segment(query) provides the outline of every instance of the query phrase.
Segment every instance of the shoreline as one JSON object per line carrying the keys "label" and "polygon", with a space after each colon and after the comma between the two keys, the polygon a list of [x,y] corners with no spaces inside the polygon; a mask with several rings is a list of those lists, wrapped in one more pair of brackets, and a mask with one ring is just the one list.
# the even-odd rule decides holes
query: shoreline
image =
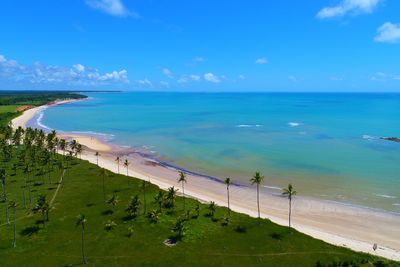
{"label": "shoreline", "polygon": [[[335,245],[342,246],[358,251],[372,254],[395,260],[400,260],[400,215],[368,208],[354,206],[347,204],[303,197],[296,197],[293,202],[293,214],[292,218],[293,228],[301,232]],[[99,165],[113,172],[117,173],[117,165],[114,158],[118,155],[122,157],[121,163],[126,157],[130,162],[129,176],[149,181],[163,189],[173,186],[179,189],[177,168],[166,163],[160,162],[132,149],[124,148],[110,144],[95,135],[61,132],[57,136],[67,139],[75,139],[85,147],[81,158],[95,164],[96,158],[93,151],[98,151],[101,155],[99,159]],[[188,172],[188,182],[185,188],[185,195],[192,197],[204,202],[214,201],[220,206],[226,206],[226,186],[221,182],[193,172]],[[288,204],[287,199],[280,196],[261,192],[260,198],[261,208],[261,216],[281,225],[287,225]],[[257,218],[255,188],[237,185],[232,185],[230,190],[231,194],[231,207],[233,211],[244,213]],[[12,120],[13,127],[24,127],[38,114],[52,105],[59,105],[83,100],[68,100],[42,106],[27,110],[20,116]],[[120,162],[120,173],[126,174],[126,170]],[[378,248],[375,252],[372,248],[374,243],[378,243]]]}

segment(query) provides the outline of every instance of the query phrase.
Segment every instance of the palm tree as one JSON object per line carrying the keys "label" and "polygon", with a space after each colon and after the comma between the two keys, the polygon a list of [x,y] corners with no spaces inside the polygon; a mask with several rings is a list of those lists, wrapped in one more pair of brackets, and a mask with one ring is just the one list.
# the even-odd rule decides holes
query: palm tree
{"label": "palm tree", "polygon": [[78,143],[76,146],[76,155],[80,155],[79,156],[81,160],[81,155],[83,150],[82,145]]}
{"label": "palm tree", "polygon": [[186,221],[185,219],[179,218],[176,222],[173,228],[172,227],[172,231],[176,233],[177,236],[176,236],[178,240],[182,239],[185,233],[186,229],[185,225]]}
{"label": "palm tree", "polygon": [[87,221],[85,217],[85,215],[81,214],[78,217],[76,224],[76,226],[78,226],[80,225],[82,230],[81,235],[81,244],[82,262],[83,264],[87,264],[87,262],[84,251],[84,239],[85,225]]}
{"label": "palm tree", "polygon": [[256,184],[257,186],[257,201],[258,215],[258,219],[260,219],[260,213],[259,196],[259,187],[262,182],[263,182],[264,178],[265,177],[261,175],[260,172],[256,172],[254,176],[250,179],[250,181],[252,185]]}
{"label": "palm tree", "polygon": [[[27,183],[28,186],[28,191],[29,201],[29,205],[31,205],[32,201],[31,195],[30,182],[30,177],[31,169],[29,165],[27,165],[29,164],[25,165],[24,169],[24,173],[26,177],[25,182],[25,187]],[[25,195],[24,193],[24,197],[25,199]]]}
{"label": "palm tree", "polygon": [[162,207],[164,203],[165,196],[164,191],[160,190],[157,195],[156,195],[154,199],[156,204],[159,206],[159,211],[161,214],[162,210]]}
{"label": "palm tree", "polygon": [[0,179],[3,189],[3,194],[6,205],[6,219],[8,225],[9,223],[9,209],[7,203],[7,199],[6,182],[6,173],[5,169],[0,169]]}
{"label": "palm tree", "polygon": [[128,187],[130,187],[130,183],[129,172],[129,167],[130,163],[127,158],[126,160],[125,158],[124,165],[125,169],[126,167],[126,175],[128,179]]}
{"label": "palm tree", "polygon": [[117,162],[117,166],[118,174],[120,174],[120,160],[121,160],[120,156],[117,156],[115,161]]}
{"label": "palm tree", "polygon": [[103,197],[104,202],[105,200],[105,176],[107,176],[107,170],[105,168],[101,168],[100,173],[102,177],[102,181]]}
{"label": "palm tree", "polygon": [[128,206],[125,210],[131,218],[133,218],[137,216],[140,206],[141,203],[138,195],[137,195],[133,197],[132,197]]}
{"label": "palm tree", "polygon": [[65,151],[66,147],[67,144],[65,139],[61,139],[60,141],[59,139],[59,144],[60,148],[63,152],[63,155],[65,155]]}
{"label": "palm tree", "polygon": [[144,199],[143,204],[144,202],[144,213],[145,215],[147,210],[146,195],[146,182],[144,179],[142,182],[142,186]]}
{"label": "palm tree", "polygon": [[45,226],[45,222],[48,221],[49,221],[49,215],[50,206],[46,199],[46,196],[44,195],[39,195],[38,199],[36,204],[32,210],[35,213],[41,212],[43,219],[43,226]]}
{"label": "palm tree", "polygon": [[108,204],[112,207],[113,213],[115,209],[115,208],[119,201],[119,197],[117,195],[113,194],[107,201],[107,205]]}
{"label": "palm tree", "polygon": [[291,228],[291,217],[292,201],[292,197],[298,193],[294,190],[294,189],[292,185],[293,184],[289,184],[287,188],[283,189],[283,193],[282,194],[288,197],[289,203],[289,228]]}
{"label": "palm tree", "polygon": [[208,207],[209,213],[209,214],[213,219],[216,211],[217,204],[216,206],[216,204],[213,200],[212,203],[211,201]]}
{"label": "palm tree", "polygon": [[181,171],[179,174],[178,184],[179,183],[181,183],[182,188],[183,200],[184,207],[184,211],[186,210],[185,205],[185,199],[184,184],[187,183],[186,174]]}
{"label": "palm tree", "polygon": [[17,205],[15,201],[10,201],[9,204],[9,208],[12,208],[13,210],[13,218],[14,222],[13,229],[13,246],[15,249],[16,245],[16,209]]}
{"label": "palm tree", "polygon": [[97,162],[97,167],[99,165],[98,161],[100,154],[100,153],[96,151],[95,154]]}
{"label": "palm tree", "polygon": [[173,209],[175,205],[176,193],[177,190],[173,187],[169,187],[171,188],[168,188],[166,200],[167,200],[167,204],[166,202],[168,208]]}
{"label": "palm tree", "polygon": [[225,184],[227,188],[227,196],[228,210],[228,214],[230,217],[230,193],[229,188],[230,190],[230,184],[231,186],[232,182],[230,178],[226,178],[224,181]]}

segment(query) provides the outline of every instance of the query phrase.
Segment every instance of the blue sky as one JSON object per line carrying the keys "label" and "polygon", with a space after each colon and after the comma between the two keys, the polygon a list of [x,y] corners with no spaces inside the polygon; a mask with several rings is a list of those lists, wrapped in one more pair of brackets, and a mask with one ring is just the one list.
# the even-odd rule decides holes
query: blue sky
{"label": "blue sky", "polygon": [[322,92],[337,91],[400,92],[400,0],[321,0],[317,1],[229,0],[140,0],[44,0],[36,1],[14,0],[0,2],[0,90],[21,89],[58,89],[95,90],[106,89],[160,91],[314,91]]}

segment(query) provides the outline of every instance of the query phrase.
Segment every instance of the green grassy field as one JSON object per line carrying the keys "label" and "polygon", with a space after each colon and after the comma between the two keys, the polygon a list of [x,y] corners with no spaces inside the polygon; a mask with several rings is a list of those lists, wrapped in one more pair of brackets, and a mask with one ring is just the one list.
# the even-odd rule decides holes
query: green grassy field
{"label": "green grassy field", "polygon": [[[399,266],[399,264],[325,243],[298,232],[265,220],[259,221],[246,215],[232,212],[228,225],[223,224],[228,212],[226,208],[217,207],[214,217],[209,215],[208,203],[202,204],[193,199],[177,197],[174,209],[163,207],[156,222],[147,217],[148,212],[159,209],[159,205],[153,200],[160,191],[158,187],[147,183],[145,192],[142,181],[121,175],[109,173],[104,178],[104,195],[102,171],[97,166],[75,158],[70,161],[60,155],[53,155],[50,160],[42,162],[41,157],[23,157],[36,150],[40,156],[43,151],[33,147],[28,154],[24,146],[12,146],[11,158],[7,159],[4,144],[0,150],[0,167],[6,170],[6,197],[1,193],[0,204],[0,266],[82,266],[81,251],[81,227],[76,225],[78,214],[85,214],[87,221],[85,228],[85,251],[89,266]],[[164,244],[165,239],[177,237],[172,230],[179,218],[185,218],[185,235],[172,248]],[[50,206],[49,221],[43,220],[43,215],[32,211],[40,194],[45,196]],[[19,204],[16,210],[16,248],[13,247],[13,209],[9,210],[10,224],[6,220],[6,205],[11,199]],[[125,210],[132,196],[138,196],[141,202],[138,215],[134,218],[129,217]],[[114,208],[105,202],[113,194],[119,198]],[[28,162],[33,163],[30,174],[24,174],[24,167]],[[106,222],[114,222],[113,229],[106,229]],[[199,205],[198,217],[195,209]],[[29,191],[31,196],[31,203],[29,199]]]}

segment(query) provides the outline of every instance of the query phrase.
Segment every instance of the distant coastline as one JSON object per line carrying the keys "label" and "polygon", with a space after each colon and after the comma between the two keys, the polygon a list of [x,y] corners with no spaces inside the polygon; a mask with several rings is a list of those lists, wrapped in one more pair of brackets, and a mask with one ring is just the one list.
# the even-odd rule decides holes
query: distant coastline
{"label": "distant coastline", "polygon": [[[400,261],[400,233],[398,229],[400,222],[400,214],[392,213],[329,201],[320,200],[306,197],[297,197],[294,202],[293,219],[294,227],[298,230],[314,237],[336,245],[349,247],[354,250],[373,254]],[[130,161],[129,175],[144,180],[148,180],[164,189],[173,186],[179,188],[177,181],[177,167],[156,160],[132,149],[116,146],[108,143],[104,140],[93,135],[70,133],[61,132],[59,136],[66,139],[74,139],[86,147],[81,158],[96,163],[95,151],[100,152],[99,165],[116,173],[117,169],[114,157],[119,156]],[[188,182],[186,190],[187,194],[204,202],[215,201],[218,205],[225,206],[225,185],[215,178],[199,175],[194,172],[188,172]],[[262,216],[282,225],[287,225],[287,201],[278,195],[263,193],[261,197],[262,209]],[[232,209],[252,216],[256,216],[254,188],[236,185],[232,189]],[[24,127],[38,114],[51,106],[47,105],[25,111],[21,116],[13,120],[13,127]],[[374,252],[372,248],[373,243],[378,243],[379,249]],[[58,105],[72,103],[74,100],[54,103]],[[121,166],[121,174],[127,170]]]}

